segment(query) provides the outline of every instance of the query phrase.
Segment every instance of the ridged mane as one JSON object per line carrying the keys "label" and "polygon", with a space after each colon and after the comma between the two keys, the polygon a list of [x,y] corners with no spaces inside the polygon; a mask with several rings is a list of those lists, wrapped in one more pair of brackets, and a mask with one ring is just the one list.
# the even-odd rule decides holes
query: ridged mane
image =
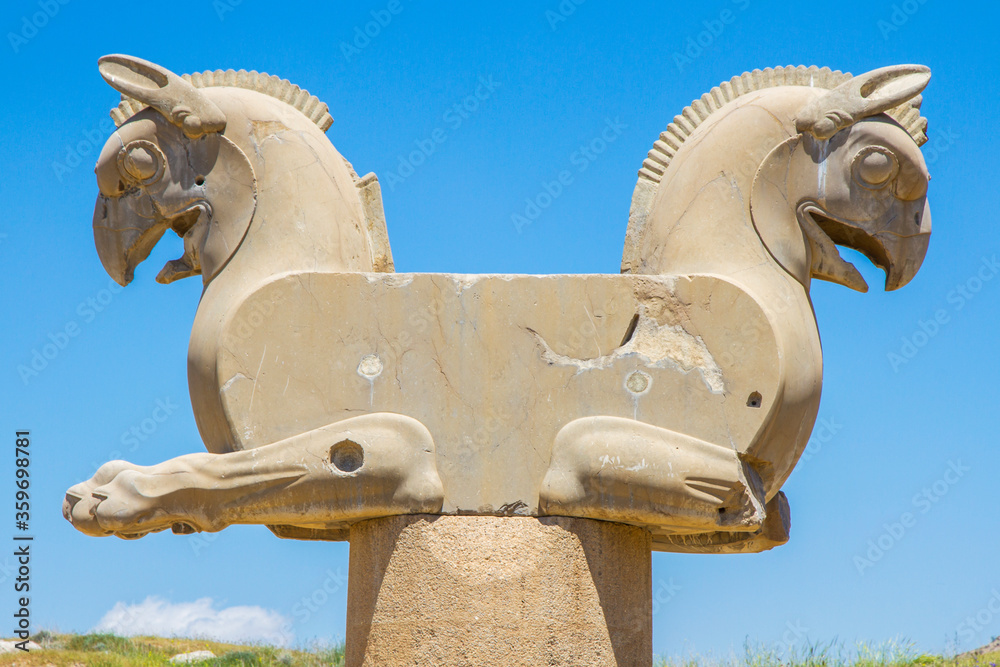
{"label": "ridged mane", "polygon": [[[779,86],[799,86],[832,89],[853,78],[852,74],[813,66],[785,66],[747,72],[715,87],[684,109],[667,127],[654,144],[638,173],[638,179],[632,199],[621,270],[626,273],[636,269],[638,244],[659,185],[673,157],[697,127],[728,103],[750,93]],[[904,127],[919,147],[926,142],[927,119],[919,115],[922,97],[918,96],[886,112]]]}
{"label": "ridged mane", "polygon": [[[326,104],[300,87],[276,76],[254,71],[216,70],[190,74],[185,74],[181,77],[197,88],[222,87],[234,87],[261,93],[288,104],[302,113],[319,127],[324,132],[332,125],[333,119]],[[148,105],[123,95],[121,103],[110,112],[116,126],[120,126],[129,119]]]}

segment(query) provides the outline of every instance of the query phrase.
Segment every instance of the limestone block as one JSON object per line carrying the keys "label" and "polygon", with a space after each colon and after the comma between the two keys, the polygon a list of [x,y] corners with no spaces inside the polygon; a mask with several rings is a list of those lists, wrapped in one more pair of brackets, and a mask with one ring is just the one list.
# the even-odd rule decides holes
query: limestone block
{"label": "limestone block", "polygon": [[919,96],[931,77],[927,67],[900,64],[853,76],[826,68],[784,67],[751,71],[716,87],[684,109],[655,141],[637,176],[619,275],[546,276],[395,274],[379,184],[373,173],[361,178],[324,135],[332,122],[326,105],[289,81],[257,72],[215,70],[180,76],[142,59],[114,54],[99,60],[101,74],[124,98],[112,113],[119,127],[98,156],[94,239],[107,273],[125,285],[165,232],[172,231],[184,240],[184,255],[167,263],[156,279],[165,283],[200,274],[204,287],[187,354],[192,404],[207,454],[187,455],[149,468],[113,461],[67,492],[63,513],[84,533],[134,538],[156,530],[218,530],[232,523],[265,523],[280,537],[345,540],[354,524],[379,517],[424,513],[573,517],[629,524],[650,532],[654,548],[690,552],[755,552],[787,541],[791,517],[781,489],[806,445],[819,408],[823,358],[809,289],[815,278],[867,291],[861,272],[839,255],[838,245],[856,249],[885,271],[888,290],[905,286],[919,270],[929,244],[928,172],[918,147],[926,138]]}
{"label": "limestone block", "polygon": [[[732,283],[708,276],[677,279],[654,276],[462,276],[443,274],[312,274],[287,276],[268,284],[231,312],[235,322],[266,306],[271,315],[240,339],[223,323],[215,364],[223,385],[217,414],[202,410],[199,419],[217,419],[243,435],[243,447],[254,448],[366,412],[403,414],[424,424],[434,438],[437,466],[445,491],[443,512],[537,513],[542,479],[558,455],[557,435],[573,421],[585,417],[617,417],[622,428],[657,428],[690,436],[670,445],[647,438],[645,454],[630,451],[609,433],[601,449],[585,453],[589,474],[621,475],[625,485],[646,477],[652,485],[683,483],[716,456],[717,467],[705,469],[718,488],[705,512],[708,525],[718,525],[718,507],[728,502],[737,513],[747,504],[737,454],[748,449],[774,406],[781,363],[773,342],[765,344],[771,327],[761,309]],[[748,326],[758,333],[752,354],[743,335]],[[324,350],[319,358],[301,350]]]}

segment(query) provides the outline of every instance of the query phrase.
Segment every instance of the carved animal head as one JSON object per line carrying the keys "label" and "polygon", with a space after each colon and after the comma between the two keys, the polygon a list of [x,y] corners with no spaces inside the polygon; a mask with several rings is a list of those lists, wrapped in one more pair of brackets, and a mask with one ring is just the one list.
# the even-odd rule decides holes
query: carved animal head
{"label": "carved animal head", "polygon": [[863,291],[868,288],[857,270],[839,256],[837,244],[857,249],[886,271],[886,289],[895,289],[907,283],[919,269],[928,245],[931,218],[926,203],[928,174],[918,147],[925,141],[926,120],[920,116],[921,92],[930,79],[927,67],[904,64],[856,76],[818,67],[781,67],[750,71],[721,84],[685,108],[658,138],[642,165],[632,202],[622,264],[622,272],[740,274],[771,260],[807,289],[812,278],[830,280]]}
{"label": "carved animal head", "polygon": [[[908,283],[919,270],[927,250],[932,225],[927,199],[928,171],[918,146],[907,130],[884,112],[915,98],[929,82],[930,72],[925,66],[906,65],[879,69],[851,79],[837,87],[814,97],[796,114],[795,127],[800,133],[772,150],[755,177],[752,199],[753,222],[769,251],[780,264],[801,280],[805,276],[831,281],[865,292],[868,286],[857,269],[839,255],[836,244],[856,249],[886,272],[885,290],[894,290]],[[792,205],[801,230],[782,224],[781,210]]]}
{"label": "carved animal head", "polygon": [[240,244],[252,218],[256,199],[255,173],[245,154],[223,134],[227,117],[208,95],[177,75],[148,61],[114,54],[100,59],[99,70],[107,82],[126,96],[148,106],[126,120],[104,145],[95,169],[100,192],[94,215],[95,244],[106,271],[123,286],[132,280],[135,267],[142,262],[169,228],[184,239],[184,256],[167,263],[156,278],[161,284],[202,273],[206,283],[221,269]]}

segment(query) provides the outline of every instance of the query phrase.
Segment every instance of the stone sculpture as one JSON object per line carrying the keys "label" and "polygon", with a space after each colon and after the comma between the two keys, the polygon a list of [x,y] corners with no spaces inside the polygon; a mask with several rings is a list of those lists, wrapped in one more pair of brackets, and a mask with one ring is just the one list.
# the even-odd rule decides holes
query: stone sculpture
{"label": "stone sculpture", "polygon": [[184,255],[166,265],[156,279],[163,283],[201,274],[205,290],[195,318],[188,361],[192,406],[207,453],[186,455],[148,468],[114,460],[67,492],[63,513],[81,532],[132,538],[169,528],[175,532],[214,531],[235,523],[265,524],[280,537],[343,541],[360,522],[404,515],[560,517],[636,526],[655,550],[714,553],[762,551],[787,541],[790,519],[782,487],[808,441],[818,410],[822,373],[820,341],[808,291],[813,277],[866,291],[860,272],[838,255],[837,244],[857,249],[886,272],[886,290],[902,288],[920,268],[931,232],[919,97],[931,74],[925,66],[894,66],[854,77],[824,68],[785,67],[747,73],[711,90],[676,117],[655,143],[640,171],[629,217],[621,275],[491,275],[395,274],[375,174],[359,177],[323,134],[333,121],[321,101],[286,81],[256,72],[218,70],[182,77],[146,61],[117,54],[100,59],[100,73],[123,97],[113,116],[119,127],[98,157],[94,239],[106,271],[123,286],[168,229],[184,238]]}

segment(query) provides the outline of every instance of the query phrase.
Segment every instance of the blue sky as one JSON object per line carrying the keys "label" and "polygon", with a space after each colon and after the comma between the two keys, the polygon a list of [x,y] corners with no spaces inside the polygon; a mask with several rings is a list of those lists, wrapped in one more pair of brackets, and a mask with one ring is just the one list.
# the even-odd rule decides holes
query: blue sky
{"label": "blue sky", "polygon": [[[97,57],[116,52],[138,55],[180,73],[215,68],[255,69],[286,77],[327,102],[336,121],[327,136],[359,171],[379,174],[397,271],[617,273],[635,174],[655,138],[685,105],[723,80],[759,66],[814,64],[857,73],[910,61],[931,66],[934,78],[925,93],[934,231],[927,260],[915,280],[901,292],[882,293],[880,272],[858,255],[851,256],[874,289],[867,295],[819,282],[812,291],[825,354],[825,387],[813,445],[786,485],[794,522],[790,544],[759,556],[653,555],[655,652],[727,655],[749,639],[781,650],[811,641],[912,639],[923,650],[969,649],[1000,635],[1000,528],[995,471],[1000,468],[996,333],[1000,301],[997,168],[997,4],[923,0],[788,4],[758,0],[718,0],[674,6],[651,2],[423,3],[410,0],[272,6],[260,0],[106,4],[76,0],[10,0],[0,10],[3,68],[0,237],[7,322],[0,333],[2,432],[12,450],[15,429],[32,431],[32,610],[35,627],[81,632],[125,618],[162,632],[186,632],[178,613],[201,618],[218,634],[246,624],[293,644],[344,636],[348,544],[280,541],[263,527],[232,527],[214,536],[157,534],[135,542],[85,537],[60,517],[63,492],[112,457],[148,464],[202,449],[187,396],[186,346],[201,287],[197,278],[162,287],[152,280],[161,265],[181,252],[177,238],[162,242],[127,289],[113,291],[93,248],[91,217],[97,190],[91,167],[110,127],[108,111],[119,99],[97,74]],[[569,168],[574,179],[529,225],[514,222],[547,183]],[[438,130],[446,137],[411,174],[399,161]],[[581,164],[578,152],[611,122],[618,129],[604,152]],[[12,558],[0,556],[0,606],[13,613]],[[0,467],[8,480],[5,533],[13,534],[13,454]],[[59,348],[35,376],[18,371],[50,342]],[[453,110],[486,80],[492,89],[465,118]],[[355,39],[374,13],[386,23],[366,42]]]}

